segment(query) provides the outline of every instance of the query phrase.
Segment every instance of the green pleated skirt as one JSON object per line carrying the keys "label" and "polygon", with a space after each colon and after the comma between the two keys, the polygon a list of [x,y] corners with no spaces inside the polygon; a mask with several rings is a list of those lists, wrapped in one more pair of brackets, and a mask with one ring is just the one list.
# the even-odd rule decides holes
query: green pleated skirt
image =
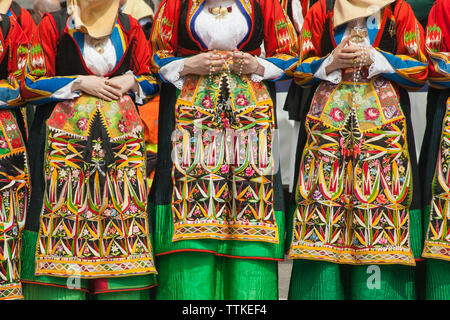
{"label": "green pleated skirt", "polygon": [[151,297],[151,290],[126,291],[95,294],[90,294],[85,291],[64,288],[52,286],[25,283],[23,286],[24,299],[27,300],[149,300]]}
{"label": "green pleated skirt", "polygon": [[[172,215],[172,209],[170,205],[155,205],[152,214],[155,220],[154,238],[156,257],[156,267],[158,271],[158,285],[155,289],[156,293],[156,299],[167,300],[278,300],[278,261],[283,259],[284,238],[281,238],[279,244],[247,241],[218,240],[214,239],[171,241],[173,228]],[[280,235],[284,235],[284,212],[276,211],[276,218],[279,229]]]}
{"label": "green pleated skirt", "polygon": [[156,289],[156,299],[168,300],[278,300],[278,286],[277,261],[249,259],[230,258],[216,255],[211,253],[193,252],[181,252],[179,253],[159,256],[157,260],[157,267],[159,271],[159,285]]}

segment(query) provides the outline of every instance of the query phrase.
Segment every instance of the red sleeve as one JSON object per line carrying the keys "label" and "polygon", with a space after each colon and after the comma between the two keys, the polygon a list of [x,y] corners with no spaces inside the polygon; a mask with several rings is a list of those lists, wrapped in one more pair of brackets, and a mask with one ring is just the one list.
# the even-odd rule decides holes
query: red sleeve
{"label": "red sleeve", "polygon": [[130,16],[130,36],[133,40],[132,61],[132,70],[135,75],[149,74],[151,73],[150,68],[151,54],[150,49],[147,44],[147,40],[143,31],[137,20]]}
{"label": "red sleeve", "polygon": [[22,8],[21,9],[21,13],[19,19],[19,23],[28,39],[32,39],[31,38],[37,27],[30,13],[26,9]]}
{"label": "red sleeve", "polygon": [[279,57],[282,55],[296,56],[297,46],[297,35],[293,26],[285,11],[283,9],[281,5],[278,1],[264,0],[260,0],[264,19],[265,37],[264,41],[266,53],[266,57],[270,58],[275,57]]}
{"label": "red sleeve", "polygon": [[299,0],[301,3],[302,9],[302,13],[303,17],[306,17],[307,12],[308,12],[310,4],[310,0]]}
{"label": "red sleeve", "polygon": [[3,42],[9,48],[4,48],[4,53],[9,55],[3,59],[8,59],[8,79],[0,79],[2,85],[18,93],[15,96],[11,94],[12,99],[6,103],[9,105],[20,105],[22,102],[19,87],[19,82],[22,78],[23,71],[28,57],[28,39],[22,30],[20,26],[14,19],[10,19],[11,25],[7,37]]}
{"label": "red sleeve", "polygon": [[23,79],[21,82],[21,88],[23,99],[30,100],[42,96],[46,97],[51,95],[51,88],[40,88],[37,90],[32,86],[40,79],[48,79],[55,76],[55,69],[56,51],[59,35],[55,32],[56,28],[53,17],[49,14],[45,14],[39,25],[32,34],[30,45],[29,58],[24,71]]}
{"label": "red sleeve", "polygon": [[[326,5],[324,0],[320,0],[312,6],[310,10],[307,12],[299,38],[299,61],[286,71],[287,74],[293,76],[296,83],[303,86],[310,86],[315,81],[314,76],[316,69],[326,57],[321,51],[321,40],[323,35],[324,25],[326,18]],[[331,53],[325,53],[326,56]]]}
{"label": "red sleeve", "polygon": [[150,43],[152,51],[152,68],[155,73],[159,73],[159,68],[172,61],[176,54],[178,46],[178,34],[177,34],[180,11],[180,0],[162,0],[155,16],[150,39]]}
{"label": "red sleeve", "polygon": [[429,61],[429,79],[432,86],[439,88],[446,88],[450,87],[450,32],[450,1],[446,1],[438,0],[430,11],[427,28],[426,48]]}
{"label": "red sleeve", "polygon": [[299,53],[301,60],[311,57],[320,57],[324,55],[321,51],[321,42],[324,30],[324,23],[326,19],[326,4],[324,0],[320,0],[307,11],[301,33],[299,36],[300,42],[300,51]]}
{"label": "red sleeve", "polygon": [[132,53],[132,62],[131,69],[135,76],[136,80],[146,95],[148,100],[158,91],[158,86],[155,78],[151,72],[151,53],[147,43],[147,40],[141,26],[135,19],[130,16],[130,24],[131,24],[129,36],[132,41],[132,48],[130,48]]}
{"label": "red sleeve", "polygon": [[11,52],[8,65],[8,72],[14,75],[17,80],[20,80],[22,72],[24,68],[27,61],[28,54],[27,50],[28,44],[28,38],[24,32],[21,28],[18,23],[12,21],[9,33],[6,40],[10,45]]}

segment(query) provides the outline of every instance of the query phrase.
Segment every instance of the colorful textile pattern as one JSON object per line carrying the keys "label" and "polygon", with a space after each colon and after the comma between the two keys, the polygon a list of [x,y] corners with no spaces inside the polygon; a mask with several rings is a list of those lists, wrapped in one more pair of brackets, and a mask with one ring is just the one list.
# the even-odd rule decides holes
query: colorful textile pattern
{"label": "colorful textile pattern", "polygon": [[[418,90],[424,85],[428,74],[427,67],[427,60],[425,54],[425,42],[422,28],[416,19],[410,5],[403,0],[397,0],[393,11],[389,5],[383,9],[381,27],[376,38],[373,41],[372,46],[382,54],[394,68],[397,71],[393,73],[383,73],[382,76],[391,81],[394,81],[401,86],[411,90]],[[324,21],[329,18],[332,19],[332,12],[326,13],[326,0],[319,0],[317,5],[312,6],[304,20],[302,32],[300,36],[300,59],[297,64],[290,67],[285,73],[294,76],[295,82],[304,87],[310,87],[321,80],[313,76],[331,52],[322,52],[322,36],[326,30]],[[381,33],[387,32],[395,36],[397,45],[396,52],[387,52],[380,49]]]}
{"label": "colorful textile pattern", "polygon": [[251,81],[245,76],[224,73],[213,77],[205,76],[188,76],[176,104],[176,114],[175,133],[172,137],[174,154],[172,175],[174,187],[173,194],[174,233],[173,240],[210,238],[228,240],[240,240],[274,242],[278,244],[278,232],[273,207],[273,178],[275,164],[272,154],[272,141],[274,126],[273,104],[265,85]]}
{"label": "colorful textile pattern", "polygon": [[450,260],[450,223],[448,213],[450,202],[450,113],[450,97],[447,102],[446,114],[443,121],[442,130],[435,174],[432,185],[432,195],[430,219],[426,235],[423,257]]}
{"label": "colorful textile pattern", "polygon": [[0,105],[17,106],[21,104],[21,97],[19,87],[19,82],[22,76],[23,69],[27,61],[28,55],[27,44],[27,39],[20,27],[14,20],[11,20],[11,25],[6,39],[0,31],[0,61],[7,59],[6,68],[7,73],[3,79],[0,79]]}
{"label": "colorful textile pattern", "polygon": [[[22,233],[25,223],[30,194],[30,185],[28,163],[24,141],[13,111],[7,110],[0,110],[0,300],[11,299],[23,299],[20,277],[21,263],[20,258]],[[11,25],[7,37],[0,32],[0,63],[7,66],[6,73],[0,81],[0,99],[3,107],[16,105],[21,101],[18,81],[21,76],[23,67],[27,59],[27,40],[21,29],[15,20],[11,20]]]}
{"label": "colorful textile pattern", "polygon": [[23,298],[20,280],[20,263],[21,241],[21,233],[24,228],[27,208],[30,194],[30,185],[27,159],[24,142],[15,118],[10,111],[0,110],[0,205],[0,300],[5,299],[14,299]]}
{"label": "colorful textile pattern", "polygon": [[83,94],[79,99],[58,103],[47,122],[48,128],[44,170],[46,189],[42,211],[36,259],[36,275],[64,276],[77,275],[85,278],[118,276],[156,273],[152,255],[147,214],[147,198],[148,188],[145,173],[145,144],[142,123],[134,105],[129,96],[125,96],[118,101],[107,102]]}
{"label": "colorful textile pattern", "polygon": [[[226,73],[215,77],[186,77],[175,107],[175,133],[172,137],[173,157],[172,177],[173,181],[172,208],[174,223],[173,241],[191,239],[208,239],[256,241],[279,243],[279,236],[273,208],[273,178],[275,162],[272,158],[272,137],[274,129],[273,103],[264,84],[251,81],[244,76],[240,77]],[[261,51],[259,42],[264,42],[267,59],[283,70],[295,63],[296,41],[295,30],[278,1],[261,1],[237,0],[237,5],[248,22],[249,32],[236,49],[259,55]],[[193,25],[198,12],[205,6],[206,0],[181,2],[176,0],[162,0],[156,14],[151,39],[153,54],[152,64],[154,73],[171,61],[209,50],[196,35]],[[183,40],[179,34],[180,29],[186,27],[187,35]],[[179,19],[183,10],[187,12],[185,22]],[[254,26],[265,26],[263,30]]]}
{"label": "colorful textile pattern", "polygon": [[450,45],[448,37],[450,30],[448,22],[450,18],[450,2],[447,1],[437,0],[430,13],[428,23],[427,30],[426,47],[429,60],[429,81],[431,86],[441,89],[450,88]]}
{"label": "colorful textile pattern", "polygon": [[297,209],[294,215],[292,242],[289,254],[289,258],[320,259],[338,263],[359,264],[380,263],[415,264],[409,241],[409,217],[408,210],[411,199],[412,185],[412,177],[406,137],[406,121],[400,106],[396,92],[389,81],[381,77],[367,79],[367,70],[364,69],[362,80],[356,84],[352,81],[353,69],[345,69],[341,83],[335,85],[329,82],[322,82],[316,92],[306,119],[307,142],[303,152],[296,192]]}
{"label": "colorful textile pattern", "polygon": [[[442,130],[432,186],[432,194],[429,223],[426,235],[423,257],[446,260],[450,260],[450,230],[448,227],[448,210],[450,195],[449,183],[450,145],[450,99],[446,100],[446,112],[442,122]],[[445,89],[450,87],[450,55],[449,51],[450,45],[449,40],[447,35],[449,31],[448,24],[450,5],[448,1],[437,0],[430,13],[427,28],[427,51],[429,58],[429,77],[430,85],[437,88]]]}

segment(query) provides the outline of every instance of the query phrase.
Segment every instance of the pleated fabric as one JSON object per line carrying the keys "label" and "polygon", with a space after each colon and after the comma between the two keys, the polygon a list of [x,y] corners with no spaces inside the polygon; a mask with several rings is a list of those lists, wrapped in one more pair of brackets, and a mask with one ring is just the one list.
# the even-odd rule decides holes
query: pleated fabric
{"label": "pleated fabric", "polygon": [[450,262],[441,260],[432,259],[428,259],[426,262],[427,273],[426,274],[426,300],[450,300]]}
{"label": "pleated fabric", "polygon": [[175,254],[161,255],[156,258],[159,275],[159,284],[156,290],[156,299],[163,300],[260,300],[278,300],[278,284],[277,261],[250,259],[228,258],[210,253],[194,252],[182,252]]}
{"label": "pleated fabric", "polygon": [[86,300],[87,296],[87,293],[83,291],[64,288],[57,287],[48,285],[43,285],[24,283],[23,286],[24,299],[27,300]]}
{"label": "pleated fabric", "polygon": [[23,286],[25,300],[149,300],[151,296],[150,290],[125,291],[121,292],[112,292],[97,294],[89,294],[84,291],[70,289],[50,286],[31,284],[26,283]]}
{"label": "pleated fabric", "polygon": [[367,265],[363,266],[345,265],[341,265],[328,262],[304,260],[295,260],[294,262],[289,291],[289,300],[412,300],[416,299],[415,276],[415,267],[399,265]]}
{"label": "pleated fabric", "polygon": [[341,272],[338,264],[335,264],[326,262],[297,259],[293,263],[288,300],[343,300],[345,296],[344,293],[344,287],[341,281]]}

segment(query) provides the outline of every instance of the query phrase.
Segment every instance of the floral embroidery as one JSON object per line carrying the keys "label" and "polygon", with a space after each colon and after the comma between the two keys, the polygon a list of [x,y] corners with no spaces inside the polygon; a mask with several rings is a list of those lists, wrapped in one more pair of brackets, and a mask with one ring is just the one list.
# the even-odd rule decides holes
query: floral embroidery
{"label": "floral embroidery", "polygon": [[[42,210],[36,258],[36,275],[69,276],[74,269],[80,270],[80,276],[85,278],[137,274],[155,273],[147,216],[147,184],[145,178],[145,145],[142,127],[135,106],[127,95],[118,102],[106,102],[83,95],[78,100],[57,104],[48,122],[47,153],[44,170],[46,189],[44,196],[45,205]],[[72,117],[62,123],[57,119],[69,109],[75,110]],[[95,129],[87,132],[89,120]],[[54,252],[49,245],[50,241],[58,249]],[[106,126],[105,118],[110,118],[111,126]],[[135,227],[146,232],[137,232]],[[51,143],[57,139],[58,144]]]}
{"label": "floral embroidery", "polygon": [[84,118],[80,118],[77,122],[77,127],[81,130],[87,130],[88,120],[87,118],[83,117]]}
{"label": "floral embroidery", "polygon": [[343,111],[338,108],[332,108],[330,112],[330,115],[333,120],[334,121],[339,122],[344,120],[344,115]]}
{"label": "floral embroidery", "polygon": [[[398,263],[415,265],[409,241],[409,208],[412,189],[412,178],[407,143],[405,117],[399,112],[397,118],[383,122],[380,112],[390,106],[398,106],[395,90],[388,82],[374,82],[373,86],[360,84],[356,90],[351,92],[351,79],[345,71],[342,83],[333,86],[323,81],[319,86],[312,101],[322,99],[325,106],[324,112],[334,121],[339,123],[338,127],[329,121],[328,117],[317,117],[317,113],[312,109],[307,116],[305,124],[307,139],[300,164],[296,196],[297,207],[294,215],[291,247],[289,253],[290,258],[320,259],[338,263],[365,264],[374,263]],[[361,83],[369,83],[369,79],[362,79]],[[323,101],[327,91],[330,98]],[[353,97],[355,91],[359,97]],[[394,94],[389,96],[388,90]],[[379,95],[385,95],[384,99]],[[355,106],[351,108],[353,101]]]}
{"label": "floral embroidery", "polygon": [[202,106],[205,108],[210,108],[214,105],[213,104],[211,97],[208,95],[207,95],[203,98],[202,102]]}
{"label": "floral embroidery", "polygon": [[240,106],[247,106],[249,104],[247,99],[246,98],[243,94],[238,94],[236,100],[236,104]]}
{"label": "floral embroidery", "polygon": [[[249,240],[254,241],[278,242],[278,230],[273,209],[272,154],[272,132],[274,128],[273,107],[265,85],[255,84],[244,76],[239,77],[233,74],[225,81],[219,77],[199,77],[189,76],[184,80],[197,85],[183,88],[176,104],[176,116],[175,133],[172,137],[173,150],[175,154],[172,175],[174,190],[172,197],[172,206],[174,222],[174,234],[172,240],[197,239]],[[229,84],[224,88],[220,88],[220,82]],[[215,100],[222,103],[220,108],[216,105]],[[197,91],[202,93],[192,94]]]}
{"label": "floral embroidery", "polygon": [[364,111],[365,119],[369,121],[373,121],[377,119],[378,118],[380,113],[379,112],[377,108],[368,108]]}

